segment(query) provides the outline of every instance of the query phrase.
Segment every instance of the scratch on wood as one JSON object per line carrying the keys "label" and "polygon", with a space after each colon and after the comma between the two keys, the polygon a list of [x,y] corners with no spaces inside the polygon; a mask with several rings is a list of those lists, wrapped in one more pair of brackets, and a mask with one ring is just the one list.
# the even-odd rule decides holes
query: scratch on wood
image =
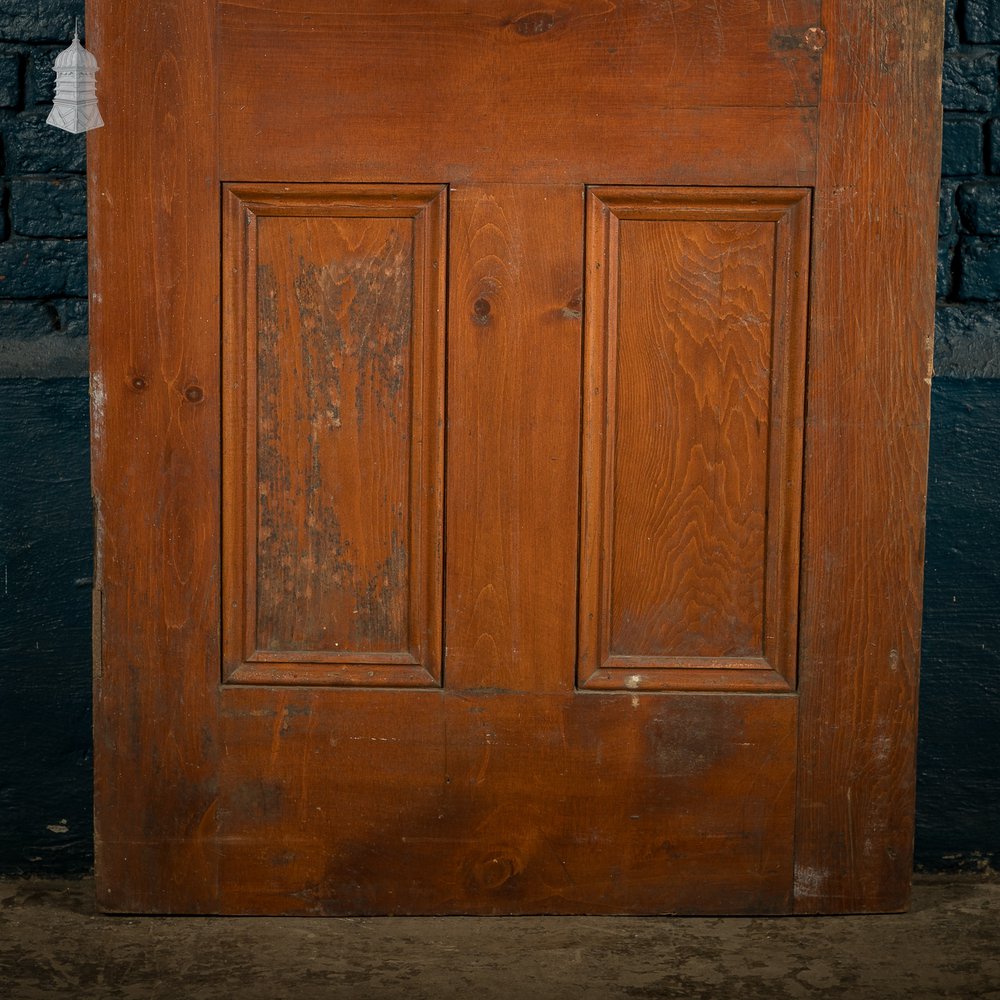
{"label": "scratch on wood", "polygon": [[96,446],[103,443],[105,421],[106,393],[103,375],[98,369],[90,374],[91,423],[93,439]]}
{"label": "scratch on wood", "polygon": [[527,13],[513,20],[509,24],[518,35],[525,38],[535,37],[546,33],[556,26],[558,22],[556,17],[552,12],[540,10]]}
{"label": "scratch on wood", "polygon": [[[353,258],[347,256],[320,266],[301,257],[294,285],[303,328],[303,352],[308,351],[311,364],[321,357],[329,360],[330,374],[336,377],[332,386],[311,381],[308,398],[314,401],[334,388],[340,393],[340,368],[353,359],[358,375],[355,391],[357,422],[364,420],[367,390],[373,402],[395,422],[406,371],[407,347],[410,335],[412,284],[410,249],[395,228],[378,251]],[[340,400],[332,400],[339,421]]]}
{"label": "scratch on wood", "polygon": [[[258,405],[257,458],[258,632],[263,649],[320,648],[335,650],[397,648],[403,645],[407,622],[408,522],[405,502],[391,494],[376,499],[362,488],[363,506],[375,501],[388,517],[385,529],[360,534],[350,496],[357,492],[344,477],[358,475],[354,449],[370,447],[387,433],[387,425],[408,417],[409,346],[412,322],[412,247],[404,229],[395,226],[363,245],[338,239],[321,255],[305,256],[300,233],[288,233],[290,274],[279,274],[280,261],[260,263],[257,270]],[[363,429],[367,413],[380,422]]]}
{"label": "scratch on wood", "polygon": [[797,898],[823,898],[826,893],[826,886],[829,879],[829,872],[819,868],[804,866],[796,866],[794,873],[794,893]]}

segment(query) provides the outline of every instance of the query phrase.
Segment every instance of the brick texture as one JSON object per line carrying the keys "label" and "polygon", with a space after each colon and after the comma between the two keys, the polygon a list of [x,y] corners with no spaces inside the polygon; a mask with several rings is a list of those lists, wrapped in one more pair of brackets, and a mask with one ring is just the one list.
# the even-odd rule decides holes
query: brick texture
{"label": "brick texture", "polygon": [[0,377],[28,375],[51,377],[86,374],[85,342],[87,309],[85,140],[45,125],[53,90],[53,59],[71,38],[76,18],[83,19],[84,0],[0,0]]}
{"label": "brick texture", "polygon": [[997,377],[1000,348],[1000,64],[1000,0],[947,0],[942,96],[945,114],[944,120],[937,284],[938,296],[936,370],[953,378]]}

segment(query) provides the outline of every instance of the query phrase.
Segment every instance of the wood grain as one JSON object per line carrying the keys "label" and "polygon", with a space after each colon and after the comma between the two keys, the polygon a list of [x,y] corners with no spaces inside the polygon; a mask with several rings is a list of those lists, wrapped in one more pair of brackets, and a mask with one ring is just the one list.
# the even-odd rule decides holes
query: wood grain
{"label": "wood grain", "polygon": [[[142,6],[93,0],[90,42],[101,64],[107,126],[91,136],[94,487],[97,507],[96,807],[100,905],[121,911],[266,913],[769,912],[893,909],[905,904],[909,876],[922,504],[925,476],[940,10],[917,1],[827,0],[819,32],[817,2],[680,4],[572,0],[544,12],[505,2],[373,0],[361,10],[314,0],[154,0]],[[310,397],[333,406],[328,331],[345,329],[337,298],[315,290],[365,284],[317,277],[349,257],[383,264],[371,315],[386,347],[406,310],[401,273],[413,277],[410,317],[442,320],[446,285],[448,335],[409,336],[438,354],[409,354],[410,454],[386,393],[395,367],[371,382],[355,363],[342,412],[356,428],[322,440],[314,472]],[[334,492],[345,464],[354,495],[337,494],[338,511],[352,509],[363,585],[392,549],[394,506],[408,496],[410,596],[388,600],[376,638],[355,636],[349,663],[316,632],[340,597],[280,550],[308,551],[309,510],[294,484]],[[277,200],[317,197],[306,183],[396,186],[377,212],[370,201],[267,219],[260,238],[270,272],[247,267],[231,218],[220,247],[220,198],[231,186],[276,186]],[[405,681],[410,664],[386,662],[428,622],[423,650],[444,649],[443,681]],[[412,185],[434,185],[419,198],[451,260],[435,270],[421,254],[419,212],[399,209]],[[247,595],[234,561],[249,552],[266,563],[264,617],[227,606]],[[801,586],[795,582],[803,356],[808,358]],[[652,608],[693,579],[693,616],[664,631]],[[600,621],[617,644],[657,668],[601,667]],[[671,564],[691,518],[703,528],[687,572]],[[656,298],[686,320],[684,338],[651,321]],[[688,505],[680,469],[696,470],[709,504]],[[257,672],[258,683],[222,683],[223,660]],[[233,266],[271,296],[234,295]],[[248,440],[265,458],[237,491],[230,476],[248,470]],[[428,527],[445,472],[445,533]],[[634,550],[601,578],[607,542]],[[220,347],[248,384],[220,383]],[[444,563],[443,614],[433,612],[433,570]],[[328,563],[337,541],[325,522],[314,551]],[[806,265],[811,271],[811,330],[803,353]],[[585,214],[586,186],[603,185],[603,209]],[[608,408],[611,371],[625,388],[623,406]],[[648,615],[630,636],[622,602]],[[227,608],[223,649],[220,558],[224,552]],[[755,424],[767,418],[766,479]],[[278,504],[256,517],[260,482]],[[808,262],[809,192],[814,183],[815,228]],[[623,510],[604,502],[619,476]],[[609,463],[606,448],[620,433],[625,450]]]}
{"label": "wood grain", "polygon": [[583,196],[579,188],[504,185],[454,188],[451,197],[451,245],[447,494],[447,684],[451,689],[478,688],[536,691],[572,689],[574,679],[581,329]]}
{"label": "wood grain", "polygon": [[221,910],[306,915],[468,913],[775,913],[790,906],[796,702],[795,697],[583,695],[571,692],[502,695],[483,692],[285,689],[236,686],[225,689],[220,729],[226,746],[220,804]]}
{"label": "wood grain", "polygon": [[[244,0],[219,3],[221,156],[224,176],[236,180],[287,180],[292,162],[299,180],[472,182],[639,183],[747,183],[746,163],[754,163],[753,184],[810,184],[813,178],[820,53],[808,46],[805,32],[819,21],[819,0],[793,0],[765,5],[738,0],[654,5],[641,0],[567,0],[549,9],[512,1],[354,4]],[[335,142],[315,143],[321,134],[336,136]]]}
{"label": "wood grain", "polygon": [[588,200],[589,268],[579,679],[587,686],[643,688],[675,685],[787,690],[794,682],[809,206],[807,190],[594,188]]}
{"label": "wood grain", "polygon": [[286,185],[227,188],[227,285],[224,350],[226,438],[237,445],[225,470],[225,532],[226,678],[243,682],[438,684],[439,680],[442,561],[443,286],[446,267],[444,195],[440,188],[368,187]]}
{"label": "wood grain", "polygon": [[803,551],[803,609],[800,631],[801,748],[797,834],[796,910],[800,912],[895,910],[907,906],[912,862],[916,713],[934,291],[934,217],[939,166],[942,3],[827,0],[824,19],[830,35],[823,89],[824,112],[814,236],[819,253],[813,264]]}
{"label": "wood grain", "polygon": [[121,0],[101,0],[88,6],[88,43],[100,57],[105,127],[89,134],[90,313],[93,483],[96,509],[95,581],[103,610],[102,649],[95,678],[95,841],[98,904],[114,910],[203,912],[217,905],[217,857],[214,846],[218,775],[219,566],[220,466],[218,336],[219,213],[212,88],[205,86],[205,67],[214,65],[212,18],[207,5],[191,0],[150,0],[139,7]]}
{"label": "wood grain", "polygon": [[613,469],[614,491],[609,559],[609,645],[612,655],[700,657],[762,657],[766,474],[774,239],[774,225],[746,222],[628,222],[620,226]]}

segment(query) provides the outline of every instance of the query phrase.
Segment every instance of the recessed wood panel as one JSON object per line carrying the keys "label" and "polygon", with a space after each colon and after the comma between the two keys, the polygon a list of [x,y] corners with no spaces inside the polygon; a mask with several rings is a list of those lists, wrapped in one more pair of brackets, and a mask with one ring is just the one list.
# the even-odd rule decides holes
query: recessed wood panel
{"label": "recessed wood panel", "polygon": [[226,552],[226,667],[230,681],[373,684],[434,684],[440,673],[441,475],[443,328],[442,308],[444,196],[439,188],[264,187],[227,189],[227,289],[224,349],[227,431],[240,444],[226,470],[224,540]]}
{"label": "recessed wood panel", "polygon": [[589,195],[587,349],[580,657],[579,681],[589,687],[787,689],[794,681],[809,199],[804,189],[592,189]]}

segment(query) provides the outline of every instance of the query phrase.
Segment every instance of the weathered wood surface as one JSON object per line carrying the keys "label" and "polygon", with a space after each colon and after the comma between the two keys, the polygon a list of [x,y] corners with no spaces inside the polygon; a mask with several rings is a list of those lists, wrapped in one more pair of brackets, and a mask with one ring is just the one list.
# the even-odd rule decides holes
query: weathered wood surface
{"label": "weathered wood surface", "polygon": [[753,162],[753,184],[809,184],[813,182],[821,53],[809,29],[819,23],[819,0],[793,0],[767,5],[736,0],[681,4],[625,0],[568,0],[548,10],[509,0],[331,5],[323,0],[244,0],[218,3],[220,147],[223,176],[237,180],[290,180],[289,163],[297,180],[457,183],[554,182],[575,184],[748,183],[746,165]]}
{"label": "weathered wood surface", "polygon": [[396,692],[232,687],[224,693],[220,733],[226,748],[219,805],[220,897],[221,911],[308,914],[785,912],[790,906],[796,702],[792,697],[591,695],[572,692],[524,695],[405,691],[405,711]]}
{"label": "weathered wood surface", "polygon": [[[909,870],[928,372],[940,10],[922,3],[828,0],[821,25],[816,5],[572,3],[547,16],[499,0],[484,7],[434,0],[419,14],[390,0],[339,13],[316,0],[94,2],[90,41],[102,66],[108,126],[91,136],[94,481],[98,532],[96,787],[100,903],[107,909],[188,912],[771,912],[893,909],[905,904]],[[805,246],[735,215],[670,230],[733,283],[712,285],[693,263],[666,276],[651,261],[674,259],[662,228],[626,235],[618,303],[627,315],[698,317],[704,332],[731,328],[704,308],[740,316],[715,367],[653,321],[625,330],[624,506],[616,528],[648,572],[611,578],[616,597],[651,615],[687,527],[666,517],[674,467],[643,458],[658,447],[641,393],[668,393],[670,431],[693,456],[718,437],[712,461],[687,463],[714,516],[683,577],[698,582],[670,622],[650,619],[636,641],[655,656],[740,658],[762,645],[767,669],[689,670],[684,690],[583,690],[577,679],[580,544],[595,537],[579,492],[591,489],[607,426],[583,409],[585,337],[598,307],[586,186],[665,187],[813,188],[803,492],[796,494],[801,341],[790,335],[803,300]],[[267,357],[247,355],[247,301],[218,279],[242,237],[220,241],[224,185],[279,184],[287,198],[304,185],[434,185],[447,194],[447,248],[433,277],[393,212],[279,222],[262,234],[277,315],[250,309]],[[353,519],[363,570],[381,567],[405,492],[411,597],[389,600],[382,625],[340,661],[320,632],[351,610],[327,519],[315,575],[308,564],[309,510],[281,485],[313,477]],[[317,399],[333,405],[333,368],[376,327],[384,361],[407,371],[392,317],[420,317],[416,274],[447,290],[447,331],[421,340],[445,348],[447,390],[409,355],[409,453],[391,394],[366,391],[319,442],[318,465],[307,447]],[[254,583],[264,617],[222,603],[222,579],[244,580],[223,534],[240,510],[254,512]],[[337,268],[352,243],[381,266],[351,288],[374,305],[353,327],[334,291],[315,298],[305,278]],[[364,662],[413,651],[415,630],[444,661],[430,691],[391,681],[406,664]],[[743,432],[762,417],[769,392],[766,508],[764,463]],[[275,461],[246,475],[249,440],[278,448]],[[279,498],[263,542],[257,510],[261,483]],[[224,681],[223,636],[237,638],[239,668]],[[791,565],[801,537],[801,588],[773,568]],[[718,387],[698,421],[684,401]],[[434,566],[444,572],[443,613],[433,611]],[[303,345],[322,371],[309,397]],[[444,523],[434,515],[443,448]],[[228,381],[238,371],[264,387],[256,394]],[[627,646],[623,605],[614,642]],[[354,495],[335,492],[346,467]],[[704,611],[712,628],[691,638]],[[412,574],[415,546],[427,571]]]}
{"label": "weathered wood surface", "polygon": [[102,65],[102,108],[111,124],[89,139],[92,168],[89,173],[92,449],[96,531],[95,587],[104,613],[99,624],[95,676],[95,848],[99,905],[136,911],[204,912],[218,906],[215,812],[218,794],[219,633],[220,629],[219,193],[214,141],[214,94],[205,84],[205,69],[214,65],[212,11],[207,3],[154,0],[138,7],[125,0],[104,0],[89,7],[88,40]]}
{"label": "weathered wood surface", "polygon": [[794,687],[808,263],[808,190],[675,188],[591,188],[588,206],[588,287],[583,442],[583,513],[581,529],[579,682],[589,688],[638,690],[711,687],[782,690]]}
{"label": "weathered wood surface", "polygon": [[446,238],[446,193],[439,187],[273,186],[227,187],[224,241],[226,295],[223,354],[225,467],[223,533],[226,678],[247,682],[368,684],[433,685],[440,682],[441,627]]}
{"label": "weathered wood surface", "polygon": [[800,750],[795,892],[797,912],[892,910],[907,906],[912,865],[917,692],[934,300],[934,224],[940,148],[940,71],[943,3],[826,0],[823,17],[828,33],[814,226],[818,256],[813,265],[808,378],[800,647]]}

